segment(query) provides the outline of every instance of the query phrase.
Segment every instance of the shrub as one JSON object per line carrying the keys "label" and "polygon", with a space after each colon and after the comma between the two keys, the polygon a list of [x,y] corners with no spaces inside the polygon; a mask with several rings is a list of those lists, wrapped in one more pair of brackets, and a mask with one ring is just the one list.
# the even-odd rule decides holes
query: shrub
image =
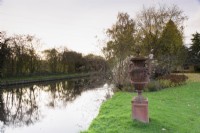
{"label": "shrub", "polygon": [[157,67],[154,68],[151,76],[154,80],[155,79],[162,76],[167,75],[170,73],[168,69],[157,66]]}
{"label": "shrub", "polygon": [[169,80],[175,85],[173,86],[177,86],[180,85],[185,84],[185,83],[188,78],[188,77],[184,75],[180,75],[170,74],[172,75],[167,75],[157,78],[160,80]]}
{"label": "shrub", "polygon": [[157,91],[161,89],[160,85],[158,81],[152,81],[150,82],[149,82],[145,88],[145,91],[151,91],[149,92],[156,91]]}
{"label": "shrub", "polygon": [[158,80],[158,81],[160,85],[161,90],[162,89],[172,87],[174,87],[174,83],[169,80]]}
{"label": "shrub", "polygon": [[[144,89],[144,91],[149,91],[151,92],[160,90],[166,88],[178,86],[186,83],[186,81],[188,78],[187,76],[183,75],[177,75],[173,74],[171,75],[167,75],[160,77],[155,80],[149,82]],[[119,91],[124,91],[133,92],[134,90],[134,89],[133,85],[129,84],[127,84],[125,85],[117,91],[121,90]]]}
{"label": "shrub", "polygon": [[127,92],[131,92],[135,91],[135,90],[134,86],[130,83],[126,83],[128,84],[119,85],[118,83],[115,87],[114,92],[123,91]]}
{"label": "shrub", "polygon": [[145,90],[146,91],[151,91],[149,92],[156,91],[166,88],[173,87],[174,86],[174,82],[173,84],[170,80],[155,80],[150,82],[149,82],[146,87]]}

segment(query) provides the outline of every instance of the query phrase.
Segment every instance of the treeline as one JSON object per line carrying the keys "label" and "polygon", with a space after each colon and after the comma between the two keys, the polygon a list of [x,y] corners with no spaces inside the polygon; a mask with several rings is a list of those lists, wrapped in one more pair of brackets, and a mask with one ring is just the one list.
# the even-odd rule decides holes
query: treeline
{"label": "treeline", "polygon": [[165,6],[155,7],[155,6],[147,8],[144,7],[141,11],[137,13],[135,18],[131,18],[129,14],[127,13],[120,12],[117,17],[117,21],[111,27],[107,29],[106,34],[108,37],[105,47],[103,49],[106,58],[112,63],[121,65],[122,68],[124,59],[130,56],[136,56],[139,51],[142,56],[148,56],[149,54],[153,54],[154,58],[160,61],[160,63],[164,63],[163,66],[169,67],[170,72],[175,67],[183,62],[181,57],[184,56],[185,48],[183,40],[184,38],[184,26],[183,24],[187,18],[183,13],[183,11],[174,5],[169,7]]}
{"label": "treeline", "polygon": [[144,8],[132,17],[128,13],[124,12],[120,12],[118,13],[116,22],[112,26],[106,30],[107,39],[103,48],[103,52],[109,64],[112,71],[114,83],[118,86],[122,86],[124,84],[130,84],[129,72],[129,68],[130,58],[139,56],[144,57],[151,59],[151,70],[150,72],[152,80],[160,76],[166,75],[174,72],[183,71],[183,68],[194,66],[195,71],[200,71],[200,34],[198,33],[193,34],[192,42],[189,47],[184,44],[184,30],[185,26],[184,23],[187,19],[187,16],[185,16],[183,11],[176,5],[169,6],[163,5]]}
{"label": "treeline", "polygon": [[117,20],[111,27],[106,30],[106,34],[108,38],[106,43],[103,49],[104,54],[110,65],[113,72],[113,76],[116,83],[121,85],[128,81],[129,84],[128,71],[128,66],[129,58],[137,56],[140,52],[140,56],[147,57],[151,56],[154,60],[154,68],[152,74],[160,71],[164,71],[164,73],[169,73],[177,69],[177,67],[182,65],[185,61],[187,53],[187,47],[184,46],[184,23],[187,18],[184,14],[182,10],[175,5],[171,6],[161,5],[159,6],[145,7],[140,11],[132,17],[128,13],[124,12],[120,12],[117,16]]}
{"label": "treeline", "polygon": [[16,76],[35,75],[51,74],[66,73],[70,73],[93,72],[97,72],[95,71],[104,72],[107,70],[107,65],[105,60],[101,57],[90,54],[86,56],[84,56],[80,53],[74,51],[70,51],[66,48],[60,49],[56,49],[54,48],[45,50],[40,53],[39,54],[37,49],[40,47],[40,41],[36,37],[29,35],[15,35],[7,37],[5,32],[1,32],[0,35],[0,78]]}

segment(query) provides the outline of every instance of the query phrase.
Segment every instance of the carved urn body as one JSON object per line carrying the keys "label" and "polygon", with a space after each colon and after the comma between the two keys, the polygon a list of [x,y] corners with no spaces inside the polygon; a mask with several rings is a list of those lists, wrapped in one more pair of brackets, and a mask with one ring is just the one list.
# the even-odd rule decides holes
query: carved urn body
{"label": "carved urn body", "polygon": [[141,100],[144,98],[141,95],[142,91],[145,86],[149,81],[148,66],[146,64],[147,58],[137,57],[136,58],[132,58],[131,61],[130,65],[129,66],[129,72],[131,80],[131,82],[134,86],[138,93],[138,95],[137,100]]}

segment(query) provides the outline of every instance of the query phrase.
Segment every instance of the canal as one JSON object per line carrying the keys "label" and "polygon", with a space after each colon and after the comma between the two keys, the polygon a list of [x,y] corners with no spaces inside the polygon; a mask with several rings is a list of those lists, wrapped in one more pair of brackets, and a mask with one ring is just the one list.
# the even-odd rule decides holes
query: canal
{"label": "canal", "polygon": [[77,79],[71,80],[66,80],[36,84],[21,86],[10,87],[0,89],[0,133],[56,133],[54,132],[63,133],[77,133],[83,131],[87,129],[94,118],[98,115],[99,109],[103,101],[109,98],[113,95],[112,85],[101,79],[96,78],[92,77],[92,78]]}

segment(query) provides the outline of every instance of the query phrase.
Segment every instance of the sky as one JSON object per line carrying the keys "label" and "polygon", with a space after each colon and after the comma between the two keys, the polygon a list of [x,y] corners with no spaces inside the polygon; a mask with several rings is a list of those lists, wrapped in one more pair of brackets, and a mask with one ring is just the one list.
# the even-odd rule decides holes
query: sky
{"label": "sky", "polygon": [[67,47],[68,49],[83,53],[85,55],[91,53],[101,55],[101,51],[102,45],[101,41],[106,39],[105,30],[111,27],[116,21],[118,12],[127,12],[133,18],[144,6],[147,7],[156,5],[157,6],[160,4],[170,6],[174,4],[178,6],[182,11],[183,9],[185,15],[188,16],[188,20],[185,23],[185,29],[184,33],[185,37],[185,44],[191,44],[191,34],[194,34],[196,32],[200,32],[200,0],[0,0],[0,31],[6,31],[8,35],[19,34],[27,34],[34,35],[41,40],[42,45],[39,50],[43,50],[49,48]]}

